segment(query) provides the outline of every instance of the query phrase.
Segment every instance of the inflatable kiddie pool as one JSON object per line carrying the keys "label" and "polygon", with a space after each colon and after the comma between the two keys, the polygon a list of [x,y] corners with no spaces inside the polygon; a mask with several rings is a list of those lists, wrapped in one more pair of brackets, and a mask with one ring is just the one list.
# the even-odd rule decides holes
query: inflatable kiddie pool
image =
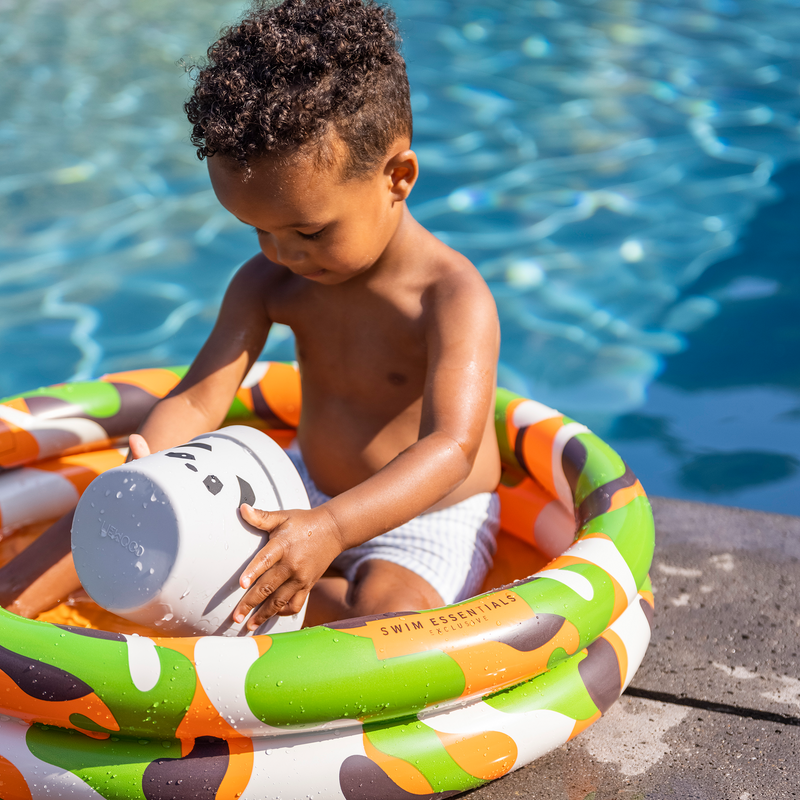
{"label": "inflatable kiddie pool", "polygon": [[[84,600],[64,605],[32,622],[0,610],[0,796],[4,800],[135,798],[140,800],[342,798],[352,800],[442,798],[479,786],[535,759],[580,733],[606,711],[633,677],[649,642],[653,600],[648,576],[654,545],[652,513],[642,487],[618,455],[585,427],[536,402],[498,390],[496,422],[504,469],[498,554],[482,595],[441,609],[348,620],[298,631],[252,637],[167,638],[113,617]],[[109,375],[92,382],[64,384],[23,394],[0,404],[0,527],[13,532],[0,547],[18,544],[71,507],[95,475],[124,461],[121,439],[134,430],[153,403],[175,386],[185,369],[152,369]],[[261,362],[252,369],[231,408],[226,422],[258,426],[286,445],[300,416],[300,381],[293,365]]]}

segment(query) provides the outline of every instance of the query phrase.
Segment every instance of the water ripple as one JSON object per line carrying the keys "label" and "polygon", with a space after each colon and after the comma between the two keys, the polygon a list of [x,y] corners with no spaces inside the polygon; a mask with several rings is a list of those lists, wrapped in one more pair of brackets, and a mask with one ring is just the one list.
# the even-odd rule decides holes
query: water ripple
{"label": "water ripple", "polygon": [[[618,414],[639,405],[664,356],[684,348],[687,337],[727,304],[768,291],[763,285],[735,287],[714,297],[692,297],[690,286],[710,265],[733,252],[751,217],[777,194],[770,180],[779,167],[800,157],[800,17],[794,0],[491,0],[401,0],[395,4],[404,32],[422,174],[411,203],[417,218],[476,262],[495,293],[503,325],[501,382],[575,414]],[[181,107],[189,86],[177,60],[202,54],[220,26],[238,15],[241,2],[185,4],[172,0],[6,0],[0,8],[0,36],[6,79],[0,88],[4,118],[0,123],[0,206],[5,224],[0,249],[0,394],[108,370],[188,361],[211,327],[227,279],[257,245],[251,232],[220,210],[190,143]],[[269,339],[268,354],[290,357],[292,338],[282,329]]]}

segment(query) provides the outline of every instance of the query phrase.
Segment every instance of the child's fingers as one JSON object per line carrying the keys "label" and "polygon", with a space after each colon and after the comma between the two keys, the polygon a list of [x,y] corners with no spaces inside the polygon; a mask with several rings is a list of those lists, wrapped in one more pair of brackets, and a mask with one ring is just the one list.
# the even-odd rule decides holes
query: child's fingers
{"label": "child's fingers", "polygon": [[129,460],[134,460],[148,456],[151,454],[149,446],[143,436],[139,434],[131,434],[129,438],[129,447],[130,451]]}
{"label": "child's fingers", "polygon": [[271,531],[284,522],[287,518],[286,513],[281,511],[272,512],[254,508],[247,503],[240,505],[240,512],[244,520],[251,525],[265,531]]}
{"label": "child's fingers", "polygon": [[250,630],[255,630],[268,619],[275,615],[285,616],[299,612],[302,608],[307,592],[298,592],[299,584],[295,582],[286,582],[276,592],[268,597],[255,611],[247,622],[246,627]]}
{"label": "child's fingers", "polygon": [[279,564],[262,574],[240,600],[233,612],[233,619],[237,622],[242,622],[252,610],[264,605],[271,610],[266,615],[262,615],[262,620],[281,610],[286,603],[291,599],[291,595],[299,588],[296,581],[292,581],[288,584],[294,587],[287,597],[285,586],[292,573],[284,566]]}
{"label": "child's fingers", "polygon": [[240,577],[240,586],[245,589],[249,589],[254,582],[278,564],[283,556],[284,550],[281,540],[271,540],[260,550],[243,571]]}
{"label": "child's fingers", "polygon": [[311,590],[306,590],[297,592],[285,607],[278,614],[281,616],[290,616],[301,612],[305,603],[306,598],[310,591]]}
{"label": "child's fingers", "polygon": [[240,577],[240,585],[247,590],[233,611],[233,619],[238,623],[242,622],[253,609],[257,607],[274,594],[291,577],[291,571],[286,565],[281,563],[283,555],[283,546],[279,540],[265,545],[247,567]]}

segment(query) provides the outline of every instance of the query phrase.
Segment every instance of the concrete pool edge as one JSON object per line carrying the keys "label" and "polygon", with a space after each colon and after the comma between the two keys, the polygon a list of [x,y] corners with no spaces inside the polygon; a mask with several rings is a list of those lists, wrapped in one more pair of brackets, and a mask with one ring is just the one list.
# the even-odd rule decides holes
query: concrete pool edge
{"label": "concrete pool edge", "polygon": [[571,742],[517,772],[470,793],[477,800],[510,800],[517,797],[535,797],[539,800],[601,800],[608,797],[629,800],[700,797],[706,800],[747,800],[795,797],[800,749],[800,685],[795,668],[800,652],[800,517],[659,497],[651,498],[656,522],[656,554],[652,572],[656,601],[655,628],[651,647],[629,690],[598,724]]}

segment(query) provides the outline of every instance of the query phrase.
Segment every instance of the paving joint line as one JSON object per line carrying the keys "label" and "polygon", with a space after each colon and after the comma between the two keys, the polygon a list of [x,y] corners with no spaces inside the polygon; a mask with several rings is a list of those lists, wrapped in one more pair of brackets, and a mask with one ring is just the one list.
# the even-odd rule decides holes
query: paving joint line
{"label": "paving joint line", "polygon": [[800,727],[800,717],[774,712],[762,711],[758,709],[737,706],[667,693],[638,688],[629,686],[625,691],[625,695],[677,705],[686,706],[714,712],[732,715],[781,724]]}

